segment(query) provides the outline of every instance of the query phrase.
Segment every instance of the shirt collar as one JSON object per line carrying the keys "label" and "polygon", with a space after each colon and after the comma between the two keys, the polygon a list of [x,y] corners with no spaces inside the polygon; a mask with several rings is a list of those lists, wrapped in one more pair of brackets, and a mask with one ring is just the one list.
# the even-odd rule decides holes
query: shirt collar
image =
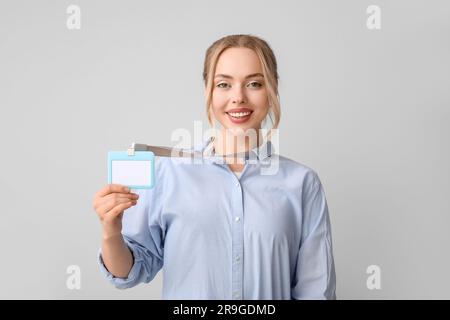
{"label": "shirt collar", "polygon": [[[265,140],[261,145],[256,147],[245,153],[245,160],[251,160],[255,159],[259,161],[263,161],[272,156],[274,152],[274,148],[272,142],[269,140]],[[215,151],[213,145],[213,137],[209,137],[203,141],[202,147],[196,149],[202,153],[204,157],[210,158],[213,162],[222,163],[226,163],[223,157],[215,154]]]}

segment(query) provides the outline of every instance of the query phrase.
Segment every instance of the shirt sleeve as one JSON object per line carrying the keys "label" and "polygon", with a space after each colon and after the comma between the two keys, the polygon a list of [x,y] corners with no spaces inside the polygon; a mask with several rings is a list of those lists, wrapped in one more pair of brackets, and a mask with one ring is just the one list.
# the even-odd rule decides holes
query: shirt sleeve
{"label": "shirt sleeve", "polygon": [[133,260],[133,265],[127,277],[125,278],[116,277],[108,271],[103,261],[101,247],[98,253],[98,262],[100,269],[103,274],[116,288],[123,289],[134,287],[138,284],[143,282],[147,283],[151,281],[162,267],[163,263],[164,233],[160,224],[160,210],[161,212],[159,197],[156,185],[151,189],[132,189],[132,192],[139,194],[139,198],[136,205],[125,210],[122,220],[122,234],[125,242],[132,252]]}
{"label": "shirt sleeve", "polygon": [[301,242],[296,263],[295,274],[292,289],[292,299],[328,299],[332,300],[336,299],[335,289],[336,285],[336,279],[334,261],[332,250],[332,238],[330,221],[327,203],[324,190],[317,173],[312,170],[306,174],[303,184],[302,193],[302,231]]}

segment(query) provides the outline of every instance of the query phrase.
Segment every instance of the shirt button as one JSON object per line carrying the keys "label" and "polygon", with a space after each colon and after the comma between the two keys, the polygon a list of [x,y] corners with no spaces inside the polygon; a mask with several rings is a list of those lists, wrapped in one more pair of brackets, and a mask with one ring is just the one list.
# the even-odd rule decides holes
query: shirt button
{"label": "shirt button", "polygon": [[234,297],[235,299],[239,299],[240,296],[238,292],[237,291],[234,295]]}
{"label": "shirt button", "polygon": [[240,217],[236,217],[235,220],[237,222],[241,221],[240,220]]}
{"label": "shirt button", "polygon": [[239,261],[240,260],[240,256],[238,256],[240,255],[236,256],[236,261]]}

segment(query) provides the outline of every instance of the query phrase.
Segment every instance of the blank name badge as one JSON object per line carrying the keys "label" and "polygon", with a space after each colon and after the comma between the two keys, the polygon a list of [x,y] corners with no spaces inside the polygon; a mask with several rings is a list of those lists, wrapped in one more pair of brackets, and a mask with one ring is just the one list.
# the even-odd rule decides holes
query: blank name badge
{"label": "blank name badge", "polygon": [[130,188],[139,189],[151,189],[154,185],[154,161],[155,157],[153,152],[149,151],[135,151],[133,155],[129,155],[126,151],[108,151],[108,184],[119,184],[127,186]]}

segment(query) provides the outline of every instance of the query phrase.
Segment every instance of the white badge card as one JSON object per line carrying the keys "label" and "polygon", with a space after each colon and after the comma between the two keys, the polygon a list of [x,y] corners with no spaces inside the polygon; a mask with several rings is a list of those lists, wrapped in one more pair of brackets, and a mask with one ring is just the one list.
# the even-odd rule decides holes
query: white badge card
{"label": "white badge card", "polygon": [[108,184],[119,184],[124,185],[132,189],[148,189],[153,187],[155,182],[154,179],[154,153],[149,151],[135,151],[133,155],[129,155],[126,151],[108,151]]}

